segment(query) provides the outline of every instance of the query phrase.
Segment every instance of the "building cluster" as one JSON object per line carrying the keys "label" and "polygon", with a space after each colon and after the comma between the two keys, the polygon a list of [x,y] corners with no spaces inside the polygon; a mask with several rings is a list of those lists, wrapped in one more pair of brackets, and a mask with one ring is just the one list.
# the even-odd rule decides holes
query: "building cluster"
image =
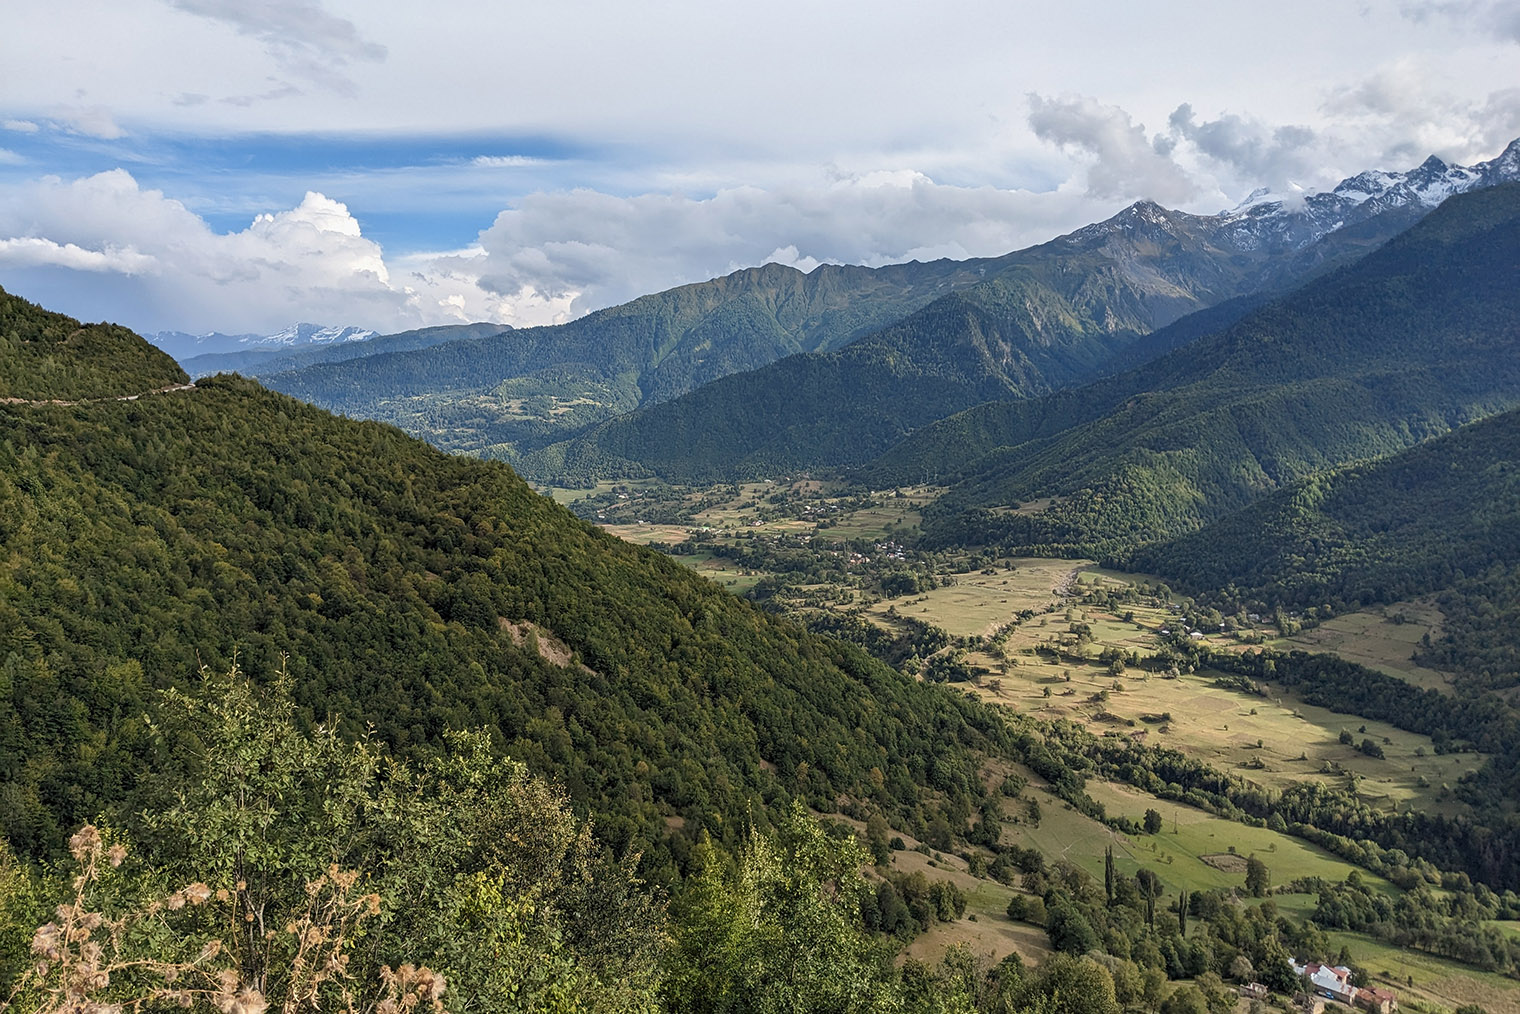
{"label": "building cluster", "polygon": [[[1294,973],[1304,979],[1312,989],[1312,994],[1303,999],[1310,1000],[1333,1000],[1350,1006],[1362,1008],[1372,1014],[1392,1014],[1399,1009],[1396,997],[1392,992],[1374,987],[1359,987],[1351,983],[1351,970],[1344,966],[1334,966],[1313,962],[1301,964],[1294,960],[1291,964]],[[1321,1002],[1319,1010],[1324,1009]]]}

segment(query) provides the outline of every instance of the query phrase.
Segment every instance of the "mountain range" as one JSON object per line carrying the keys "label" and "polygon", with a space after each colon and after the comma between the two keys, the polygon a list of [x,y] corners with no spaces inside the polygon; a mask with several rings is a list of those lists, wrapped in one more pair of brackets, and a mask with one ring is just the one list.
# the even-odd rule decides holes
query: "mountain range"
{"label": "mountain range", "polygon": [[1472,167],[1450,166],[1433,158],[1408,173],[1367,172],[1344,181],[1333,191],[1290,201],[1259,198],[1220,215],[1188,215],[1141,201],[1108,220],[1033,248],[986,260],[903,264],[874,269],[823,265],[807,275],[773,264],[635,300],[564,325],[283,372],[257,370],[268,385],[337,411],[390,421],[447,449],[506,458],[533,476],[583,480],[597,475],[657,473],[677,479],[865,462],[917,427],[985,400],[1034,396],[1097,379],[1163,352],[1192,334],[1186,327],[1152,342],[1152,333],[1197,310],[1222,304],[1236,313],[1359,256],[1406,228],[1450,194],[1520,177],[1520,143],[1496,158]]}
{"label": "mountain range", "polygon": [[[1099,384],[1039,400],[990,403],[921,430],[876,462],[879,479],[936,476],[952,485],[925,523],[934,539],[1094,552],[1184,532],[1315,470],[1393,452],[1520,402],[1520,336],[1514,324],[1520,316],[1520,185],[1508,184],[1454,197],[1419,224],[1361,260],[1253,311],[1228,328]],[[1048,509],[1033,514],[1005,509],[1038,498],[1053,498]]]}
{"label": "mountain range", "polygon": [[271,334],[226,334],[215,332],[197,335],[178,331],[160,331],[146,336],[150,343],[162,349],[181,362],[199,355],[245,351],[286,350],[311,346],[322,346],[366,341],[377,336],[376,331],[352,326],[327,326],[308,323],[298,323]]}
{"label": "mountain range", "polygon": [[1197,323],[1165,328],[1196,310],[1218,306],[1206,325],[1215,330],[1268,299],[1363,255],[1416,222],[1445,194],[1520,177],[1520,141],[1490,163],[1467,169],[1430,161],[1408,174],[1363,174],[1295,207],[1274,201],[1215,216],[1188,215],[1142,201],[1101,223],[1000,260],[998,272],[834,353],[788,359],[749,373],[733,375],[681,398],[604,423],[572,442],[522,462],[527,472],[573,479],[646,470],[670,479],[702,480],[865,463],[920,427],[982,402],[1036,396],[1087,383],[1185,344],[1199,335]]}

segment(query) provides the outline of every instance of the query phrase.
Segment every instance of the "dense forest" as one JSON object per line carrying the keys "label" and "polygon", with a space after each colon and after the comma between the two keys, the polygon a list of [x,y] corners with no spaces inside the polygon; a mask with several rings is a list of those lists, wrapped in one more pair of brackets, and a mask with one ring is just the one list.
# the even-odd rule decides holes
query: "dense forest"
{"label": "dense forest", "polygon": [[747,821],[796,797],[827,811],[845,796],[871,802],[911,829],[941,814],[963,821],[983,793],[976,758],[998,744],[1001,724],[958,698],[921,687],[857,651],[761,613],[659,554],[620,543],[538,496],[503,466],[446,456],[383,425],[345,421],[237,379],[214,379],[192,390],[82,406],[0,405],[0,690],[0,767],[5,773],[4,834],[27,856],[56,851],[69,825],[132,805],[133,779],[151,753],[142,719],[156,688],[183,685],[200,667],[239,664],[258,681],[287,670],[309,720],[335,715],[348,735],[371,733],[398,757],[429,753],[448,729],[488,727],[499,745],[600,814],[604,835],[620,849],[638,841],[647,869],[671,871],[702,827],[727,840]]}
{"label": "dense forest", "polygon": [[1419,650],[1421,660],[1452,673],[1469,689],[1502,688],[1520,682],[1520,658],[1509,632],[1516,599],[1515,565],[1520,559],[1520,483],[1513,464],[1520,455],[1520,414],[1512,411],[1467,426],[1385,460],[1328,471],[1273,495],[1194,534],[1123,554],[1122,565],[1163,575],[1225,612],[1315,607],[1323,616],[1438,593],[1445,621],[1440,637]]}
{"label": "dense forest", "polygon": [[109,324],[86,325],[62,315],[54,314],[0,289],[0,401],[56,399],[76,400],[126,396],[188,382],[188,377],[172,360],[125,328]]}

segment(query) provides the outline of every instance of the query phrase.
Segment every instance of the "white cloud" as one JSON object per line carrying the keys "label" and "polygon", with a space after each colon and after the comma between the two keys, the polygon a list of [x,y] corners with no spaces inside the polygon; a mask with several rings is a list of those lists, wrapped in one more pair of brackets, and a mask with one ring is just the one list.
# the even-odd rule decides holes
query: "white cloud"
{"label": "white cloud", "polygon": [[18,165],[23,163],[27,160],[18,153],[0,147],[0,165]]}
{"label": "white cloud", "polygon": [[4,129],[15,132],[32,134],[38,132],[40,128],[36,123],[27,120],[13,119],[7,119],[0,124]]}
{"label": "white cloud", "polygon": [[518,155],[504,156],[491,156],[481,155],[471,160],[471,165],[484,168],[520,168],[547,165],[549,160],[534,157]]}
{"label": "white cloud", "polygon": [[129,275],[143,274],[155,270],[158,265],[153,257],[144,255],[131,248],[117,248],[111,245],[99,250],[86,249],[72,243],[60,244],[51,240],[35,237],[21,237],[12,239],[0,239],[0,264],[11,264],[29,267],[56,267],[93,272],[111,272]]}
{"label": "white cloud", "polygon": [[75,133],[104,140],[115,140],[125,136],[125,131],[116,123],[113,113],[102,105],[81,106],[63,105],[54,107],[51,111],[52,118],[67,129]]}
{"label": "white cloud", "polygon": [[1186,143],[1205,158],[1228,169],[1234,178],[1285,193],[1297,185],[1323,182],[1318,178],[1327,169],[1318,135],[1308,127],[1292,125],[1272,126],[1257,119],[1228,113],[1208,121],[1199,121],[1190,104],[1184,103],[1173,112],[1168,120],[1171,140]]}
{"label": "white cloud", "polygon": [[[388,52],[385,46],[366,40],[352,21],[327,12],[319,0],[263,0],[254,4],[243,0],[166,0],[175,9],[229,25],[236,33],[256,38],[272,58],[289,73],[344,94],[352,94],[356,88],[344,70],[351,61],[383,62]],[[288,89],[279,88],[265,95],[248,98],[282,97],[291,93]]]}
{"label": "white cloud", "polygon": [[486,255],[472,264],[486,290],[509,295],[526,288],[552,299],[569,298],[576,313],[775,259],[807,269],[825,261],[876,265],[899,260],[996,255],[1036,242],[1115,209],[1111,202],[1094,201],[1074,192],[1033,193],[1028,191],[944,185],[911,170],[817,178],[769,188],[739,187],[722,189],[708,198],[658,192],[624,197],[588,190],[531,194],[501,214],[479,239]]}
{"label": "white cloud", "polygon": [[1149,198],[1165,204],[1183,203],[1199,195],[1200,187],[1172,158],[1164,138],[1148,139],[1144,125],[1135,122],[1128,112],[1117,106],[1104,104],[1085,96],[1046,97],[1035,93],[1029,95],[1029,125],[1039,139],[1073,150],[1089,157],[1087,185],[1095,195],[1110,197]]}
{"label": "white cloud", "polygon": [[1401,4],[1400,10],[1405,17],[1418,23],[1427,21],[1434,17],[1445,17],[1464,27],[1475,28],[1503,41],[1520,43],[1520,0],[1425,0]]}
{"label": "white cloud", "polygon": [[[345,205],[313,192],[293,209],[257,216],[245,230],[219,234],[181,203],[141,187],[128,172],[117,170],[69,182],[50,177],[0,197],[0,242],[5,243],[3,263],[12,268],[81,270],[131,275],[135,304],[112,316],[149,331],[162,328],[271,330],[301,319],[383,325],[421,323],[434,317],[409,292],[391,286],[380,246],[365,238]],[[166,307],[172,307],[172,320],[157,315]]]}

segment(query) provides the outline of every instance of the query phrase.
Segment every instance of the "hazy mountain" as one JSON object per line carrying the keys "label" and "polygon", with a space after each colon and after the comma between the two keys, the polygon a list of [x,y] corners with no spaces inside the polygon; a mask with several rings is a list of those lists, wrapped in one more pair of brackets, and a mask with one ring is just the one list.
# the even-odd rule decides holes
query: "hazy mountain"
{"label": "hazy mountain", "polygon": [[644,297],[562,325],[522,329],[489,338],[264,376],[271,387],[347,414],[391,421],[450,450],[506,452],[514,445],[536,447],[615,414],[674,396],[708,381],[798,352],[836,348],[950,291],[970,285],[996,269],[996,261],[941,261],[870,268],[824,265],[807,274],[775,263]]}
{"label": "hazy mountain", "polygon": [[147,336],[148,340],[181,362],[195,356],[243,351],[286,350],[311,346],[322,346],[365,341],[378,336],[376,331],[350,326],[326,326],[308,323],[298,323],[272,334],[226,334],[215,332],[199,335],[176,331],[161,331]]}
{"label": "hazy mountain", "polygon": [[509,325],[489,323],[444,325],[367,338],[361,341],[345,341],[294,347],[262,347],[240,351],[198,354],[182,360],[182,365],[194,377],[206,376],[221,372],[235,372],[250,376],[257,376],[290,371],[321,362],[333,362],[390,352],[415,350],[450,341],[484,337],[511,330]]}

